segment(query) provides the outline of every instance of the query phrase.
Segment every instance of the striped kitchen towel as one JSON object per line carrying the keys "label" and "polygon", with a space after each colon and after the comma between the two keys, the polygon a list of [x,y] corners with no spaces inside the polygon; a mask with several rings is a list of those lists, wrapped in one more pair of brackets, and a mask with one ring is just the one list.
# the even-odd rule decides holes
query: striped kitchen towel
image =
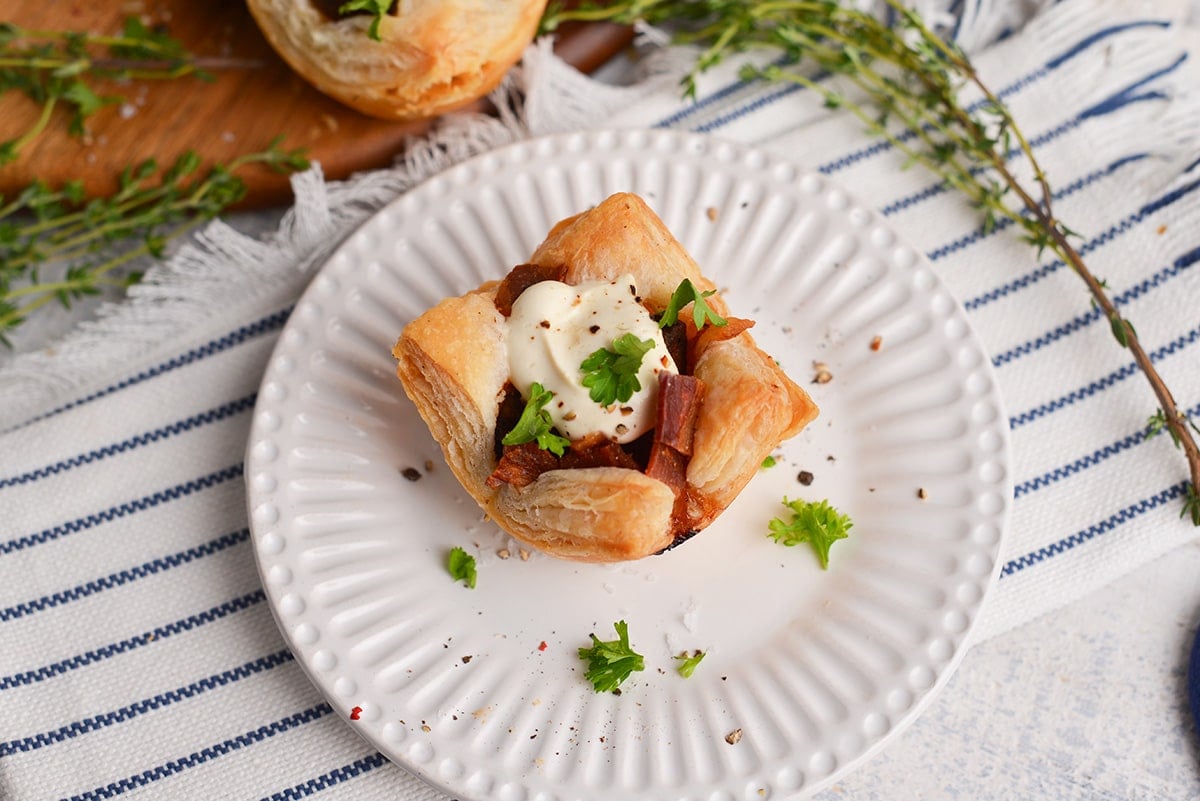
{"label": "striped kitchen towel", "polygon": [[[619,88],[594,84],[534,47],[513,92],[525,105],[496,119],[455,118],[396,169],[329,186],[316,171],[297,178],[297,205],[273,239],[256,242],[217,223],[119,307],[50,351],[21,356],[0,371],[0,657],[0,799],[146,797],[176,799],[445,799],[395,767],[361,740],[319,695],[280,638],[254,566],[246,516],[242,459],[259,379],[296,297],[325,253],[372,210],[444,165],[519,137],[582,126],[664,127],[698,131],[774,149],[843,184],[924,251],[965,308],[993,359],[1013,438],[1015,505],[1000,578],[984,608],[976,636],[997,636],[1197,537],[1177,516],[1185,466],[1167,438],[1142,436],[1154,399],[1068,268],[1037,255],[1006,228],[984,232],[977,215],[927,173],[899,170],[899,156],[803,90],[738,80],[734,62],[704,76],[697,102],[682,102],[668,56],[642,84]],[[1084,236],[1083,253],[1132,321],[1184,408],[1200,415],[1200,372],[1195,369],[1200,320],[1200,173],[1194,31],[1181,24],[1182,5],[1104,0],[1060,3],[976,58],[983,75],[1011,106],[1050,171],[1060,216]]]}

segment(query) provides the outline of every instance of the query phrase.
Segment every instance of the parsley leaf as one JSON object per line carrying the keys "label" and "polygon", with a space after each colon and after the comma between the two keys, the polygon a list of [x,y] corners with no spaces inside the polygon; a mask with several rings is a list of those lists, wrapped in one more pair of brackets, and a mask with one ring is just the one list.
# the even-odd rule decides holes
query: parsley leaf
{"label": "parsley leaf", "polygon": [[718,327],[726,325],[728,321],[716,313],[704,299],[716,293],[716,289],[701,293],[689,279],[684,279],[674,292],[666,309],[659,320],[659,327],[664,328],[675,323],[678,318],[679,311],[689,303],[693,303],[693,320],[697,329],[702,329],[707,322]]}
{"label": "parsley leaf", "polygon": [[817,557],[823,570],[827,569],[830,547],[834,541],[845,538],[853,524],[848,516],[840,513],[825,500],[814,503],[798,500],[790,501],[785,497],[783,502],[792,512],[792,521],[786,522],[779,518],[773,518],[769,523],[769,536],[779,543],[788,546],[793,546],[803,542],[809,543]]}
{"label": "parsley leaf", "polygon": [[538,382],[531,383],[528,399],[520,417],[515,425],[501,440],[503,445],[517,445],[536,440],[539,448],[549,451],[557,456],[562,456],[566,447],[571,443],[568,439],[553,433],[552,429],[553,423],[548,411],[543,408],[555,394],[545,389]]}
{"label": "parsley leaf", "polygon": [[381,41],[379,29],[383,17],[390,10],[393,0],[349,0],[338,7],[338,13],[343,16],[356,11],[364,11],[374,15],[368,31],[369,38],[376,41]]}
{"label": "parsley leaf", "polygon": [[633,651],[630,645],[626,621],[621,620],[613,624],[619,639],[612,641],[600,641],[593,632],[590,636],[594,646],[590,648],[580,648],[578,652],[580,658],[589,664],[585,675],[588,681],[592,683],[596,692],[609,692],[615,690],[632,672],[645,670],[643,656]]}
{"label": "parsley leaf", "polygon": [[690,678],[698,665],[706,655],[705,651],[696,650],[690,653],[684,652],[674,657],[674,659],[681,660],[681,664],[677,667],[677,671],[683,678]]}
{"label": "parsley leaf", "polygon": [[613,341],[612,350],[601,348],[589,355],[581,364],[580,369],[584,373],[583,386],[589,388],[589,395],[592,400],[604,406],[610,405],[617,401],[626,402],[642,387],[637,375],[644,357],[655,345],[654,339],[640,340],[628,332]]}
{"label": "parsley leaf", "polygon": [[475,558],[460,547],[456,546],[449,552],[447,560],[447,568],[452,578],[456,581],[464,581],[467,587],[474,589],[476,585],[477,574]]}

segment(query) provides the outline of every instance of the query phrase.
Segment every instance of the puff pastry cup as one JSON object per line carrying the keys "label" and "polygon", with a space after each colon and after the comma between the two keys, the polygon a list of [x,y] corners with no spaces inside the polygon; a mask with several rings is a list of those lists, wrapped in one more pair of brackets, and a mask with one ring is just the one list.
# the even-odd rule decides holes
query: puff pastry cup
{"label": "puff pastry cup", "polygon": [[[728,339],[698,337],[693,341],[692,373],[705,387],[696,417],[692,453],[686,465],[686,488],[678,506],[674,489],[636,469],[603,466],[547,470],[526,486],[489,486],[488,478],[497,467],[496,438],[497,420],[509,377],[505,318],[494,305],[499,282],[489,282],[464,295],[443,300],[404,328],[393,350],[399,378],[463,486],[497,524],[515,538],[554,556],[578,561],[607,562],[635,559],[658,553],[711,523],[737,496],[772,450],[817,417],[817,406],[744,331]],[[566,285],[633,275],[642,303],[652,313],[662,312],[685,277],[703,292],[716,288],[653,211],[637,195],[616,194],[590,210],[557,223],[531,257],[531,265],[566,265]],[[725,303],[716,293],[706,300],[717,314],[728,315]]]}
{"label": "puff pastry cup", "polygon": [[358,15],[338,18],[337,9],[343,3],[318,0],[248,0],[248,7],[269,43],[299,75],[322,92],[370,116],[393,120],[429,118],[463,106],[494,88],[533,38],[547,0],[398,0],[394,13],[384,15],[379,28],[381,41],[370,40],[366,33],[371,17]]}

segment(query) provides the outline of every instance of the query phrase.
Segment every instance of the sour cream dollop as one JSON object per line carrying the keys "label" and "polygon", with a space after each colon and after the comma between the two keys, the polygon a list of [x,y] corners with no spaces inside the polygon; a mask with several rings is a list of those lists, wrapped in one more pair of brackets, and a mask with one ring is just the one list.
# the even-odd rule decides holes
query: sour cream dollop
{"label": "sour cream dollop", "polygon": [[[659,372],[678,373],[659,328],[640,301],[633,277],[626,275],[615,281],[586,282],[574,286],[556,281],[543,281],[526,288],[513,304],[512,313],[507,322],[507,344],[511,381],[525,397],[534,381],[555,394],[546,408],[560,434],[574,440],[596,431],[619,443],[631,442],[655,427]],[[583,386],[581,363],[599,348],[611,349],[614,340],[629,332],[640,340],[653,340],[654,346],[643,358],[637,375],[641,386],[628,401],[603,406],[591,399],[588,388]]]}

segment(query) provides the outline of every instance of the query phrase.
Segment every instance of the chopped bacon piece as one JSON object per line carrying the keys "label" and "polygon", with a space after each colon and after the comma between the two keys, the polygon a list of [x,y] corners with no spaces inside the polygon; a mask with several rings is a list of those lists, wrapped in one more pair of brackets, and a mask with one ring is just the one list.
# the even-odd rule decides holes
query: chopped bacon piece
{"label": "chopped bacon piece", "polygon": [[503,453],[494,471],[487,479],[485,483],[493,489],[505,484],[520,488],[528,485],[544,472],[559,467],[559,458],[549,451],[539,448],[536,442],[529,442],[518,445],[504,446]]}
{"label": "chopped bacon piece", "polygon": [[734,338],[755,325],[755,321],[747,319],[728,316],[726,325],[722,326],[707,325],[696,334],[696,338],[692,342],[692,348],[689,355],[693,357],[714,343]]}
{"label": "chopped bacon piece", "polygon": [[690,457],[661,442],[654,442],[646,471],[647,476],[661,481],[671,489],[675,496],[671,517],[671,533],[676,536],[692,527],[689,512],[689,500],[691,493],[687,485],[686,472]]}
{"label": "chopped bacon piece", "polygon": [[502,455],[495,469],[486,481],[487,487],[496,488],[503,484],[509,484],[517,489],[526,486],[547,470],[598,467],[615,467],[638,470],[638,465],[634,458],[619,445],[599,433],[595,433],[574,442],[561,458],[546,450],[540,449],[535,441],[518,445],[504,446]]}
{"label": "chopped bacon piece", "polygon": [[655,442],[651,450],[650,458],[646,470],[646,475],[662,482],[672,489],[678,499],[686,488],[686,472],[688,457],[668,445],[661,442]]}
{"label": "chopped bacon piece", "polygon": [[678,321],[662,329],[663,336],[665,345],[679,373],[684,374],[691,374],[688,363],[688,330],[684,322]]}
{"label": "chopped bacon piece", "polygon": [[593,467],[617,467],[637,470],[638,466],[634,458],[617,443],[609,439],[598,431],[574,442],[560,461],[560,467],[567,469]]}
{"label": "chopped bacon piece", "polygon": [[654,438],[655,445],[662,443],[687,456],[691,455],[696,421],[703,395],[704,385],[700,380],[688,375],[678,375],[662,372],[659,376],[659,391],[657,401],[657,416]]}
{"label": "chopped bacon piece", "polygon": [[671,488],[676,498],[672,515],[672,532],[677,536],[692,528],[689,513],[689,490],[687,485],[686,472],[693,446],[695,425],[704,392],[704,383],[692,376],[660,373],[656,428],[645,474],[662,482]]}
{"label": "chopped bacon piece", "polygon": [[547,266],[528,264],[522,264],[514,267],[502,281],[498,287],[494,303],[498,311],[506,317],[511,316],[513,303],[528,287],[546,280],[564,281],[567,270],[566,265]]}
{"label": "chopped bacon piece", "polygon": [[524,409],[525,402],[520,393],[511,382],[506,382],[498,410],[494,440],[494,454],[498,460],[502,457],[504,448],[502,440],[512,429],[517,423]]}

